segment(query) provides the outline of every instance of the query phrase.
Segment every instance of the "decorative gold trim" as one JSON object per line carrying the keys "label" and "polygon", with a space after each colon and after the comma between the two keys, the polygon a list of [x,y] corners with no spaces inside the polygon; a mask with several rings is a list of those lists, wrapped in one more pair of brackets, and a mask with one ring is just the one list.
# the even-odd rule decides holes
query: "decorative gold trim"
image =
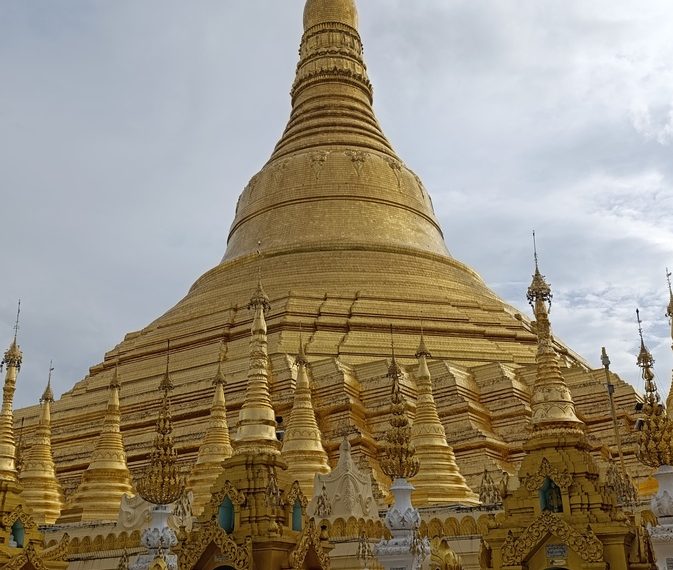
{"label": "decorative gold trim", "polygon": [[245,502],[246,498],[244,494],[237,489],[228,479],[220,489],[213,493],[210,503],[210,505],[216,513],[223,501],[228,496],[234,506],[242,506]]}
{"label": "decorative gold trim", "polygon": [[320,533],[316,526],[315,519],[311,518],[306,526],[295,548],[290,554],[289,559],[292,570],[300,570],[302,567],[311,546],[313,547],[319,562],[322,570],[330,570],[330,560],[323,550],[320,537]]}
{"label": "decorative gold trim", "polygon": [[27,565],[31,565],[34,570],[48,570],[33,544],[29,543],[22,551],[21,553],[11,558],[2,568],[2,570],[20,570]]}
{"label": "decorative gold trim", "polygon": [[538,491],[543,486],[545,478],[550,478],[560,489],[567,490],[573,482],[573,477],[566,471],[560,471],[551,465],[547,458],[543,458],[536,474],[527,477],[525,483],[526,489],[530,492]]}
{"label": "decorative gold trim", "polygon": [[502,547],[503,566],[515,566],[523,564],[526,558],[537,549],[547,536],[552,535],[560,539],[586,562],[603,562],[603,546],[601,542],[588,525],[586,533],[582,533],[572,527],[557,515],[550,512],[543,512],[516,540],[510,531]]}
{"label": "decorative gold trim", "polygon": [[190,533],[178,555],[180,569],[187,570],[194,568],[210,545],[214,544],[227,559],[226,565],[232,566],[235,570],[251,570],[253,561],[252,554],[252,542],[250,537],[246,537],[244,546],[239,547],[233,539],[219,526],[214,519],[200,526]]}
{"label": "decorative gold trim", "polygon": [[22,505],[18,505],[14,510],[7,514],[2,519],[2,526],[9,529],[18,519],[23,524],[25,529],[34,529],[38,527],[32,517],[24,510]]}
{"label": "decorative gold trim", "polygon": [[286,504],[289,508],[293,507],[298,499],[304,513],[308,504],[308,500],[304,494],[298,481],[294,481],[288,494],[286,497]]}

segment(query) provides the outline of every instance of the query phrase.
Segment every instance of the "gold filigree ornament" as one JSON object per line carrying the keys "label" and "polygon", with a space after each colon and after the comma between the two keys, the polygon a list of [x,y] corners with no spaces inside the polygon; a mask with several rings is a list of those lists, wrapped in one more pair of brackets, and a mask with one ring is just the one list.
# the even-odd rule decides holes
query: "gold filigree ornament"
{"label": "gold filigree ornament", "polygon": [[295,548],[290,554],[289,559],[292,570],[299,570],[304,567],[305,560],[310,548],[313,548],[322,570],[329,570],[330,566],[330,560],[323,550],[321,542],[320,531],[316,526],[315,519],[311,518],[306,526]]}
{"label": "gold filigree ornament", "polygon": [[156,426],[156,434],[153,447],[150,454],[150,463],[144,474],[137,484],[138,493],[148,502],[157,505],[168,505],[178,500],[182,494],[184,487],[184,479],[179,470],[177,463],[177,453],[173,445],[172,432],[172,421],[170,405],[170,393],[174,388],[169,374],[170,340],[167,347],[166,369],[159,387],[163,393],[162,402]]}
{"label": "gold filigree ornament", "polygon": [[638,451],[638,457],[641,462],[651,467],[657,468],[663,465],[670,465],[673,460],[673,451],[671,447],[671,422],[659,395],[653,370],[654,360],[651,354],[645,345],[643,336],[642,323],[639,310],[636,310],[640,339],[640,349],[637,360],[637,364],[642,370],[641,375],[644,381],[645,393],[643,400],[643,415],[640,432]]}
{"label": "gold filigree ornament", "polygon": [[550,479],[561,489],[567,489],[572,484],[573,478],[565,471],[559,471],[558,469],[551,465],[547,458],[543,458],[537,472],[533,475],[526,478],[525,485],[526,489],[530,492],[538,491],[543,485],[546,478]]}
{"label": "gold filigree ornament", "polygon": [[516,539],[510,531],[502,547],[503,566],[518,566],[523,564],[527,558],[539,548],[548,536],[553,535],[561,540],[586,562],[603,562],[603,546],[601,542],[588,525],[586,532],[582,533],[571,526],[560,517],[550,512],[544,512]]}
{"label": "gold filigree ornament", "polygon": [[211,544],[218,548],[225,559],[225,565],[229,565],[235,570],[249,570],[252,566],[252,542],[250,537],[246,537],[244,545],[240,546],[220,527],[216,520],[212,520],[190,533],[178,555],[179,568],[194,568]]}
{"label": "gold filigree ornament", "polygon": [[392,381],[391,417],[390,421],[391,429],[386,432],[385,439],[384,456],[380,463],[382,471],[393,480],[400,478],[409,479],[417,475],[420,467],[419,461],[415,456],[415,449],[411,442],[411,427],[405,413],[405,400],[400,391],[400,380],[402,376],[402,372],[395,359],[393,348],[392,361],[387,375]]}

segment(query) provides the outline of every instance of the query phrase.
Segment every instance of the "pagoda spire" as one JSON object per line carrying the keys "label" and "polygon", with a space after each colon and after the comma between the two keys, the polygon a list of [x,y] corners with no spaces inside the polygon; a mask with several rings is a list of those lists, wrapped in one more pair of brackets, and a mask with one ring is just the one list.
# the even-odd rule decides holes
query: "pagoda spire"
{"label": "pagoda spire", "polygon": [[265,235],[265,248],[269,251],[293,251],[307,247],[321,251],[375,250],[397,247],[447,256],[448,252],[429,197],[419,178],[405,166],[382,131],[373,109],[373,91],[364,59],[362,41],[358,31],[358,15],[354,0],[307,0],[304,11],[304,26],[295,78],[291,90],[292,109],[287,125],[268,162],[250,181],[239,198],[236,216],[230,230],[224,261],[253,255],[258,235]]}
{"label": "pagoda spire", "polygon": [[133,494],[130,472],[128,468],[120,426],[121,419],[119,395],[120,388],[119,373],[119,364],[117,361],[110,381],[107,407],[100,434],[96,443],[89,465],[83,475],[81,483],[75,493],[70,506],[65,510],[58,522],[72,522],[102,520],[107,521],[117,520],[121,499],[124,494]]}
{"label": "pagoda spire", "polygon": [[305,496],[310,500],[314,491],[314,479],[316,473],[325,474],[330,472],[327,455],[322,444],[322,436],[316,420],[307,370],[308,363],[300,331],[299,350],[295,361],[297,368],[297,377],[293,404],[283,441],[282,456],[289,466],[286,475],[290,482],[297,480]]}
{"label": "pagoda spire", "polygon": [[156,433],[152,449],[150,453],[150,463],[142,477],[136,485],[139,495],[147,502],[156,505],[168,505],[176,501],[182,493],[184,488],[184,482],[177,463],[177,452],[174,448],[172,434],[173,428],[170,401],[170,395],[174,387],[170,375],[170,339],[167,343],[165,372],[159,385],[159,389],[162,394],[162,401],[156,425]]}
{"label": "pagoda spire", "polygon": [[19,478],[23,488],[22,497],[30,510],[33,518],[38,524],[54,524],[59,517],[64,505],[64,495],[56,474],[51,445],[51,404],[55,401],[51,385],[52,373],[54,369],[50,361],[48,382],[40,401],[41,410],[39,422],[32,437],[33,443],[27,456]]}
{"label": "pagoda spire", "polygon": [[210,419],[204,439],[199,449],[197,461],[192,470],[186,487],[193,492],[192,512],[195,516],[199,516],[211,498],[211,489],[223,469],[222,465],[223,461],[231,456],[233,451],[231,444],[227,420],[226,403],[224,389],[226,383],[223,371],[223,365],[226,359],[226,343],[222,339],[220,346],[217,369],[213,383],[215,388],[210,414]]}
{"label": "pagoda spire", "polygon": [[385,446],[384,456],[380,463],[382,471],[394,481],[398,479],[410,479],[417,475],[420,467],[415,448],[411,441],[411,428],[406,413],[406,401],[401,393],[400,384],[403,374],[395,358],[394,343],[392,338],[393,332],[391,325],[391,340],[392,356],[387,376],[392,382],[391,414],[390,423],[391,429],[385,433]]}
{"label": "pagoda spire", "polygon": [[531,284],[527,292],[527,298],[535,314],[538,345],[536,358],[537,368],[537,375],[533,389],[531,401],[533,429],[538,430],[561,427],[575,429],[583,427],[583,423],[576,416],[574,403],[570,392],[561,373],[559,358],[554,348],[549,313],[553,296],[550,285],[546,281],[539,269],[537,250],[535,242],[535,232],[533,232],[534,248],[535,270]]}
{"label": "pagoda spire", "polygon": [[644,341],[640,311],[636,309],[640,341],[640,349],[637,359],[637,363],[640,368],[645,390],[643,410],[643,421],[641,426],[638,453],[639,460],[648,466],[657,468],[663,465],[671,465],[673,458],[673,453],[671,449],[671,431],[670,420],[662,403],[657,387],[653,370],[654,360]]}
{"label": "pagoda spire", "polygon": [[394,151],[382,132],[372,109],[373,91],[363,56],[362,42],[358,30],[358,15],[354,0],[308,0],[305,5],[303,21],[304,31],[300,48],[300,59],[291,92],[292,100],[292,113],[285,131],[275,150],[272,159],[319,145],[336,144],[353,145],[378,151],[396,158]]}
{"label": "pagoda spire", "polygon": [[18,305],[13,339],[0,364],[0,371],[6,366],[6,371],[3,389],[3,396],[2,407],[0,411],[0,481],[7,481],[15,484],[18,480],[16,465],[16,448],[14,434],[13,401],[18,373],[21,367],[23,356],[17,341],[21,303],[19,299]]}
{"label": "pagoda spire", "polygon": [[416,354],[418,365],[416,376],[417,390],[416,414],[411,430],[411,442],[415,449],[420,466],[418,474],[412,480],[415,490],[413,494],[415,506],[458,503],[469,504],[478,504],[479,498],[470,488],[458,468],[453,450],[448,444],[444,428],[440,420],[433,394],[432,380],[426,359],[431,358],[423,333],[421,333],[420,345]]}
{"label": "pagoda spire", "polygon": [[269,299],[265,292],[259,278],[257,287],[247,307],[254,313],[251,330],[250,357],[246,391],[244,402],[239,415],[237,434],[234,443],[234,455],[263,450],[268,453],[279,454],[280,443],[276,436],[276,424],[275,415],[270,396],[268,371],[267,326],[264,314],[270,309]]}

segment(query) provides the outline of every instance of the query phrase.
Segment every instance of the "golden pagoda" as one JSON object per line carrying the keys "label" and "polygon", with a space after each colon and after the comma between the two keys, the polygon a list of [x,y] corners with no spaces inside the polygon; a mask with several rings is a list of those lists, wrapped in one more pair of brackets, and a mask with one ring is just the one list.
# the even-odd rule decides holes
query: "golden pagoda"
{"label": "golden pagoda", "polygon": [[248,305],[253,315],[249,355],[248,376],[244,402],[240,410],[237,436],[234,440],[234,454],[225,460],[219,477],[212,488],[212,497],[205,510],[190,532],[185,535],[176,549],[180,568],[207,568],[224,565],[225,568],[279,570],[284,569],[329,570],[327,537],[306,514],[307,501],[299,484],[284,483],[287,466],[280,453],[280,441],[276,438],[275,422],[272,426],[273,410],[270,405],[265,312],[270,310],[269,301],[260,282]]}
{"label": "golden pagoda", "polygon": [[204,508],[211,498],[211,489],[214,483],[221,473],[223,461],[232,455],[233,450],[231,443],[227,420],[226,403],[224,391],[226,383],[222,369],[226,356],[226,343],[222,341],[218,366],[214,381],[215,391],[211,411],[210,422],[203,441],[199,449],[199,455],[187,482],[187,487],[193,494],[192,509],[193,515],[200,515]]}
{"label": "golden pagoda", "polygon": [[54,524],[59,517],[64,505],[64,498],[62,489],[56,475],[51,446],[51,405],[55,399],[51,387],[51,375],[53,368],[50,363],[48,383],[40,400],[42,411],[39,423],[33,435],[33,443],[31,447],[19,476],[19,480],[23,488],[22,498],[35,521],[42,524]]}
{"label": "golden pagoda", "polygon": [[[382,451],[379,443],[388,427],[385,411],[390,395],[386,370],[389,323],[397,330],[398,362],[405,371],[412,371],[422,320],[426,339],[433,346],[432,396],[447,443],[446,447],[433,415],[433,449],[451,466],[452,476],[442,483],[456,488],[425,490],[419,475],[418,495],[427,494],[428,500],[471,502],[485,468],[513,473],[524,454],[538,340],[531,322],[489,289],[477,273],[449,254],[428,192],[417,175],[398,156],[380,128],[373,109],[373,91],[364,59],[355,0],[306,0],[298,67],[291,91],[292,107],[288,124],[268,161],[241,192],[222,262],[199,278],[174,307],[139,331],[131,332],[54,405],[52,425],[69,430],[52,441],[60,481],[68,496],[87,478],[87,460],[100,432],[111,371],[118,361],[124,370],[124,414],[120,427],[128,443],[128,465],[137,474],[147,465],[152,443],[147,417],[158,411],[155,381],[167,340],[173,339],[172,367],[178,410],[173,419],[175,450],[186,473],[197,460],[202,437],[211,421],[212,377],[223,324],[226,328],[227,360],[222,366],[228,380],[225,392],[229,414],[240,416],[231,462],[262,445],[265,455],[277,454],[275,418],[291,416],[296,370],[293,357],[303,328],[312,381],[311,404],[319,410],[322,445],[330,464],[336,463],[344,425],[356,435],[350,441],[355,462],[367,462],[379,497],[389,484],[379,465]],[[602,385],[602,374],[557,340],[548,340],[560,361],[549,389],[559,390],[559,376],[568,388],[556,403],[569,408],[569,394],[589,433],[608,446],[616,446],[609,403]],[[419,394],[411,373],[399,379],[412,418],[420,403],[422,419],[428,410],[427,379],[420,381],[426,394]],[[628,384],[614,379],[618,418],[630,425],[637,394]],[[264,309],[265,331],[261,330],[260,310],[248,313],[250,284],[257,280],[261,264],[270,310]],[[624,441],[625,462],[636,475],[648,472],[636,459],[636,440]],[[16,413],[29,426],[36,425],[40,410],[33,406]],[[251,368],[249,350],[251,326],[258,353]],[[3,457],[0,440],[0,460],[8,469],[14,458]],[[116,497],[130,484],[124,478],[116,492]],[[459,471],[453,471],[451,448]]]}
{"label": "golden pagoda", "polygon": [[109,385],[109,393],[106,414],[88,466],[82,477],[81,483],[70,499],[58,522],[65,523],[88,521],[116,521],[123,494],[132,494],[131,476],[127,464],[122,435],[120,429],[120,406],[119,397],[120,385],[117,362]]}
{"label": "golden pagoda", "polygon": [[7,367],[3,389],[3,400],[0,415],[0,567],[10,570],[28,568],[52,570],[65,570],[68,564],[64,561],[68,551],[69,539],[67,534],[63,535],[59,541],[55,541],[47,547],[45,538],[38,528],[38,522],[28,511],[27,502],[21,494],[23,490],[19,482],[14,462],[15,448],[12,417],[13,413],[12,405],[18,374],[24,357],[17,342],[20,306],[19,302],[13,340],[0,363],[0,368]]}
{"label": "golden pagoda", "polygon": [[539,271],[536,254],[535,273],[527,294],[535,315],[538,338],[537,369],[532,399],[532,418],[530,439],[525,445],[526,454],[518,471],[519,488],[505,491],[503,501],[504,513],[499,514],[484,538],[482,567],[495,569],[512,568],[534,570],[550,568],[596,568],[616,570],[656,569],[641,520],[617,507],[616,491],[607,484],[590,452],[591,448],[586,436],[586,425],[577,417],[573,399],[559,371],[559,358],[554,348],[549,318],[552,296],[551,288]]}
{"label": "golden pagoda", "polygon": [[418,473],[411,481],[415,488],[413,495],[414,506],[424,506],[458,503],[468,505],[479,504],[479,497],[468,486],[456,463],[452,448],[448,445],[444,429],[439,417],[433,394],[432,379],[426,360],[431,357],[422,334],[420,345],[417,351],[418,367],[416,373],[417,399],[416,413],[411,431],[411,442],[415,448],[420,467]]}
{"label": "golden pagoda", "polygon": [[293,404],[290,416],[283,439],[282,456],[288,465],[286,476],[289,482],[297,481],[308,500],[312,499],[313,495],[315,474],[328,474],[330,469],[327,456],[322,444],[322,436],[317,423],[311,396],[311,390],[307,370],[308,362],[300,335],[300,341],[298,355],[295,361],[297,368],[297,377]]}

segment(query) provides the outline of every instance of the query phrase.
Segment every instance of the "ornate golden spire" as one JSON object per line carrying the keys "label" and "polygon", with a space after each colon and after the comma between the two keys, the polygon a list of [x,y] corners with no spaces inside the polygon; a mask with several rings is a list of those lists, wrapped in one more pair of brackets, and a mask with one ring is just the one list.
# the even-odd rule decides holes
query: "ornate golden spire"
{"label": "ornate golden spire", "polygon": [[288,465],[286,476],[290,483],[297,480],[305,496],[310,500],[314,491],[314,478],[316,473],[325,474],[330,472],[327,455],[323,447],[321,433],[316,421],[307,371],[308,362],[305,354],[305,350],[300,333],[299,350],[295,361],[297,368],[297,378],[293,404],[283,441],[282,456]]}
{"label": "ornate golden spire", "polygon": [[173,385],[169,375],[170,355],[170,341],[167,341],[166,368],[158,389],[163,393],[161,406],[156,426],[156,434],[152,450],[150,454],[150,463],[137,485],[138,492],[147,502],[157,505],[167,505],[176,501],[182,493],[184,488],[184,482],[177,463],[177,453],[173,445],[172,432],[172,419],[170,405],[170,394],[173,389]]}
{"label": "ornate golden spire", "polygon": [[409,479],[416,476],[419,471],[419,461],[415,456],[415,449],[411,442],[411,428],[405,413],[406,403],[400,389],[400,381],[403,375],[402,371],[396,361],[393,343],[392,348],[392,357],[387,376],[392,380],[391,417],[390,421],[391,429],[386,432],[385,437],[384,457],[380,460],[380,465],[383,472],[394,481],[396,479]]}
{"label": "ornate golden spire", "polygon": [[186,487],[193,491],[192,513],[198,517],[211,499],[211,488],[221,473],[223,461],[231,456],[233,451],[231,444],[227,420],[226,403],[224,389],[226,383],[223,371],[223,364],[226,358],[226,344],[223,339],[220,346],[217,371],[213,382],[215,389],[210,415],[210,419],[204,439],[199,449],[197,461],[192,470]]}
{"label": "ornate golden spire", "polygon": [[580,428],[584,425],[576,416],[574,403],[570,392],[561,373],[559,359],[553,345],[549,315],[553,295],[550,287],[539,270],[537,251],[535,240],[535,232],[533,232],[534,246],[535,270],[531,284],[527,292],[527,298],[533,309],[536,319],[536,329],[538,340],[538,346],[536,359],[537,365],[537,375],[531,400],[532,416],[532,422],[534,429],[539,430],[556,427],[562,427],[574,429]]}
{"label": "ornate golden spire", "polygon": [[[359,250],[397,247],[447,255],[441,232],[428,195],[417,176],[406,168],[383,133],[372,107],[373,91],[364,60],[362,42],[357,29],[358,17],[354,0],[307,0],[304,12],[304,29],[295,79],[291,90],[292,108],[288,124],[269,161],[259,173],[253,177],[239,199],[236,217],[231,228],[225,260],[253,254],[256,246],[256,237],[264,233],[267,250],[294,250],[299,247],[343,250],[350,247]],[[379,230],[373,233],[367,230],[374,226]]]}
{"label": "ornate golden spire", "polygon": [[119,395],[120,388],[119,373],[119,364],[117,361],[109,385],[109,394],[106,411],[102,427],[88,466],[83,475],[82,480],[68,507],[64,512],[59,522],[70,522],[104,520],[108,521],[117,520],[122,496],[126,494],[132,494],[131,475],[128,468],[122,435],[120,429],[121,417]]}
{"label": "ornate golden spire", "polygon": [[640,349],[637,360],[637,365],[641,368],[645,391],[643,411],[643,421],[641,427],[638,454],[640,461],[649,466],[657,468],[663,465],[671,465],[672,458],[671,441],[671,430],[670,421],[658,393],[653,370],[654,360],[644,342],[640,312],[636,309],[640,340]]}
{"label": "ornate golden spire", "polygon": [[50,361],[48,383],[40,401],[41,409],[40,419],[32,438],[33,443],[28,454],[19,478],[23,487],[22,496],[31,513],[34,520],[41,524],[54,524],[59,517],[64,504],[64,496],[56,474],[51,445],[51,404],[55,401],[51,387],[51,377],[54,369]]}
{"label": "ornate golden spire", "polygon": [[248,308],[254,312],[251,330],[250,353],[250,364],[248,372],[248,381],[243,405],[240,411],[237,434],[234,443],[234,454],[263,451],[268,453],[279,454],[280,443],[277,439],[275,415],[271,402],[269,387],[267,341],[267,327],[265,319],[265,314],[270,308],[269,300],[259,279],[257,288],[250,301]]}
{"label": "ornate golden spire", "polygon": [[8,481],[15,484],[18,480],[15,461],[16,457],[16,450],[13,423],[13,401],[18,373],[22,363],[22,353],[17,343],[17,338],[19,326],[20,304],[19,299],[14,330],[13,340],[0,363],[0,371],[5,365],[7,369],[4,383],[2,408],[0,412],[0,481]]}
{"label": "ornate golden spire", "polygon": [[427,361],[431,356],[422,333],[419,347],[416,356],[418,360],[418,367],[416,375],[417,391],[416,416],[411,429],[411,443],[415,449],[420,468],[412,482],[415,488],[413,495],[415,506],[457,503],[474,504],[479,503],[479,498],[470,488],[459,470],[452,448],[448,445],[444,428],[439,418],[433,394],[432,381]]}
{"label": "ornate golden spire", "polygon": [[380,129],[372,109],[373,92],[363,58],[362,43],[357,29],[358,15],[354,0],[307,0],[304,12],[304,33],[300,48],[300,59],[291,93],[293,106],[291,118],[284,134],[277,146],[272,159],[318,144],[350,144],[354,143],[395,156],[393,150]]}

